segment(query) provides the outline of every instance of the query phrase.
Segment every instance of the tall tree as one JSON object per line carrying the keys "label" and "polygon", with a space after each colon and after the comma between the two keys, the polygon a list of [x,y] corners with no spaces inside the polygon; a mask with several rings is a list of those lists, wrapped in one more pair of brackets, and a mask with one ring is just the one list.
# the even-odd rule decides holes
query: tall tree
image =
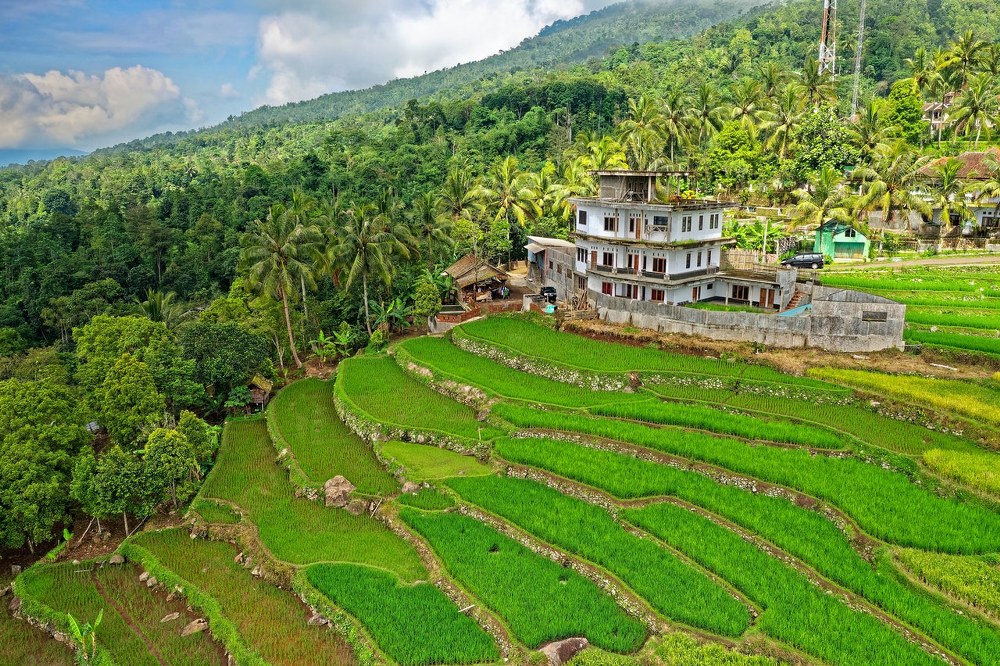
{"label": "tall tree", "polygon": [[966,137],[975,129],[974,147],[977,149],[984,127],[989,137],[993,125],[997,123],[1000,110],[1000,103],[997,96],[997,88],[991,75],[984,73],[971,76],[968,80],[968,84],[961,92],[955,100],[954,105],[957,109],[953,116],[956,129],[963,132]]}
{"label": "tall tree", "polygon": [[645,170],[651,169],[662,153],[663,133],[664,135],[663,119],[657,106],[652,99],[642,95],[638,100],[630,99],[627,118],[618,125],[619,139],[626,152],[629,163],[634,169]]}
{"label": "tall tree", "polygon": [[452,247],[454,243],[451,237],[451,232],[454,224],[450,215],[443,213],[440,207],[439,200],[432,191],[427,191],[417,197],[413,202],[409,217],[409,223],[412,235],[416,238],[421,248],[421,254],[429,267],[434,261],[445,249]]}
{"label": "tall tree", "polygon": [[691,101],[689,112],[690,123],[697,131],[699,145],[703,144],[705,140],[712,137],[723,126],[723,107],[716,89],[712,84],[705,82],[700,85]]}
{"label": "tall tree", "polygon": [[950,69],[955,72],[962,87],[966,85],[970,77],[976,70],[980,61],[986,43],[975,35],[974,31],[969,29],[957,38],[950,46],[946,53],[945,59],[941,64],[942,68]]}
{"label": "tall tree", "polygon": [[859,200],[860,208],[865,211],[876,211],[881,213],[883,222],[887,223],[895,220],[901,215],[908,215],[911,211],[919,213],[924,219],[930,219],[931,207],[919,193],[920,170],[926,163],[926,158],[922,158],[903,141],[898,141],[892,145],[878,152],[874,162],[870,167],[863,167],[856,170],[853,174],[862,181],[864,191]]}
{"label": "tall tree", "polygon": [[662,131],[664,138],[669,149],[670,160],[671,164],[675,164],[675,150],[688,141],[690,128],[688,115],[689,103],[682,90],[675,88],[668,91],[664,96],[661,103]]}
{"label": "tall tree", "polygon": [[793,221],[803,225],[820,225],[831,219],[843,222],[850,222],[851,218],[847,202],[848,195],[843,185],[843,177],[838,170],[830,166],[824,166],[809,178],[809,187],[797,190],[793,193],[798,200]]}
{"label": "tall tree", "polygon": [[788,84],[778,98],[773,109],[761,113],[760,129],[768,137],[765,144],[768,149],[776,150],[780,158],[784,159],[790,151],[794,137],[801,125],[804,101],[796,84]]}
{"label": "tall tree", "polygon": [[240,268],[246,273],[249,285],[261,293],[280,301],[282,305],[290,348],[297,367],[303,367],[298,353],[291,320],[289,301],[294,295],[300,279],[315,288],[315,281],[311,266],[317,248],[323,236],[316,226],[298,223],[281,205],[273,205],[265,221],[257,221],[245,235],[240,260]]}
{"label": "tall tree", "polygon": [[966,185],[958,176],[962,163],[957,158],[949,158],[931,168],[932,178],[929,192],[932,207],[940,212],[940,221],[943,228],[947,231],[952,225],[951,219],[952,215],[958,216],[961,224],[969,215],[969,208],[965,200]]}
{"label": "tall tree", "polygon": [[732,119],[738,121],[745,128],[756,134],[758,117],[764,106],[764,98],[763,89],[759,81],[749,78],[744,78],[737,82],[732,88],[730,92],[733,104],[730,115]]}

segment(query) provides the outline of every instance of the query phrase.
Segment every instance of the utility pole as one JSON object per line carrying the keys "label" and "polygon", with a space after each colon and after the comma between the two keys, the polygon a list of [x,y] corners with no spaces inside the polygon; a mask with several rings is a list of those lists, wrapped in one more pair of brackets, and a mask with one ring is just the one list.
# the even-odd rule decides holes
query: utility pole
{"label": "utility pole", "polygon": [[833,78],[835,75],[836,31],[836,20],[837,0],[824,0],[821,33],[819,45],[818,74],[828,74]]}
{"label": "utility pole", "polygon": [[859,19],[858,35],[855,55],[854,74],[851,110],[851,118],[853,119],[857,112],[859,92],[859,86],[861,73],[863,42],[864,38],[866,5],[866,0],[860,0]]}

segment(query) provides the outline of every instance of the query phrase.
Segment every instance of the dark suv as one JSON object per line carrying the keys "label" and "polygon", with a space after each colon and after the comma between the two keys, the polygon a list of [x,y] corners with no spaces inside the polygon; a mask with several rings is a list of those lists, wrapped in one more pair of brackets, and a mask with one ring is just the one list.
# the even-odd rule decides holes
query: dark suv
{"label": "dark suv", "polygon": [[540,292],[542,296],[547,302],[551,303],[555,303],[557,299],[557,293],[555,288],[550,286],[546,286],[541,288]]}
{"label": "dark suv", "polygon": [[818,253],[801,253],[781,262],[782,266],[790,266],[800,268],[810,268],[814,269],[823,268],[824,264],[824,258],[822,254]]}

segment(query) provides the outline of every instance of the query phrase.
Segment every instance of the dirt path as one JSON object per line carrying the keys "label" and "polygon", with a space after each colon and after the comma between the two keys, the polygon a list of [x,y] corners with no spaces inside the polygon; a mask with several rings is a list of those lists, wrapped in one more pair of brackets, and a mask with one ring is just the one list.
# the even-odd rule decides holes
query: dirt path
{"label": "dirt path", "polygon": [[141,638],[149,651],[157,660],[163,666],[168,666],[168,663],[155,645],[143,631],[126,610],[119,605],[115,600],[108,595],[102,583],[92,568],[90,575],[95,587],[104,600],[120,615],[127,625],[135,634]]}

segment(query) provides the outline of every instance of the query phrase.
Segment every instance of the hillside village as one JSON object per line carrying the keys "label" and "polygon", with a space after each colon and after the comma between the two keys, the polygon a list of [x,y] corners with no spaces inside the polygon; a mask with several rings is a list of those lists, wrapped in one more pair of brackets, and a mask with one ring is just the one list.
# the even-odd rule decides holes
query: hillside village
{"label": "hillside village", "polygon": [[215,128],[160,134],[79,156],[0,167],[0,664],[432,666],[499,664],[594,666],[1000,665],[1000,211],[1000,44],[998,3],[852,2],[714,3],[686,0],[675,3],[624,3],[556,24],[501,55],[416,77],[233,116]]}

